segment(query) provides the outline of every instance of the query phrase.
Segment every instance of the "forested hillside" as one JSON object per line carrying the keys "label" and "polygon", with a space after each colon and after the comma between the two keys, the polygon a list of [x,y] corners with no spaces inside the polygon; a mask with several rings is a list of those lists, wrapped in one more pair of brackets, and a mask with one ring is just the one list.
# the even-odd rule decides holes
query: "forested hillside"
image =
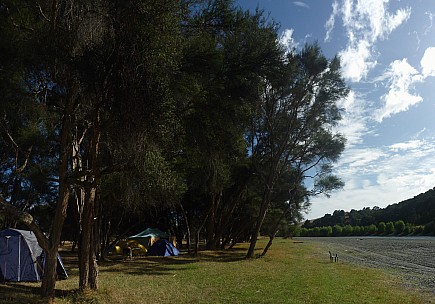
{"label": "forested hillside", "polygon": [[342,210],[337,210],[332,214],[326,214],[321,218],[311,221],[306,221],[303,227],[308,228],[339,225],[343,226],[347,225],[356,226],[368,226],[374,224],[376,225],[380,222],[393,222],[402,220],[406,223],[417,225],[426,225],[435,219],[435,188],[414,197],[398,203],[390,205],[385,208],[374,207],[372,208],[367,207],[360,210],[356,210],[352,209],[349,213]]}

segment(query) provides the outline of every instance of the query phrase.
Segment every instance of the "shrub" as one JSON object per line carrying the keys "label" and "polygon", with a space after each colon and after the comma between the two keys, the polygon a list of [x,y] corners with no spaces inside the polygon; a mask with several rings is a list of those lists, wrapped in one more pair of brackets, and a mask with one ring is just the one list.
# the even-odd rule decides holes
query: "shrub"
{"label": "shrub", "polygon": [[405,228],[403,234],[405,235],[409,235],[413,233],[414,231],[414,226],[410,225],[412,224],[407,223],[405,226]]}
{"label": "shrub", "polygon": [[391,222],[387,222],[386,225],[386,230],[387,234],[391,234],[395,232],[395,230],[394,223],[390,221]]}
{"label": "shrub", "polygon": [[352,235],[353,231],[353,227],[352,226],[348,224],[349,225],[345,225],[344,230],[344,235],[348,236]]}
{"label": "shrub", "polygon": [[368,234],[373,235],[377,233],[378,229],[376,225],[375,224],[371,224],[371,225],[367,227],[368,233]]}
{"label": "shrub", "polygon": [[342,227],[338,225],[334,225],[332,228],[332,235],[335,236],[341,236],[342,234],[343,229]]}
{"label": "shrub", "polygon": [[400,221],[396,221],[394,225],[395,227],[395,232],[398,234],[400,234],[404,232],[405,228],[405,224],[403,220],[398,220]]}
{"label": "shrub", "polygon": [[378,225],[378,232],[382,234],[384,234],[386,231],[386,224],[384,222],[380,222]]}
{"label": "shrub", "polygon": [[328,235],[328,227],[324,227],[326,226],[320,228],[320,236],[325,237],[329,236]]}
{"label": "shrub", "polygon": [[355,226],[354,228],[353,226],[353,231],[352,235],[357,236],[361,235],[361,227],[359,226]]}
{"label": "shrub", "polygon": [[419,226],[415,226],[414,229],[414,234],[422,234],[424,230],[424,226],[420,225]]}

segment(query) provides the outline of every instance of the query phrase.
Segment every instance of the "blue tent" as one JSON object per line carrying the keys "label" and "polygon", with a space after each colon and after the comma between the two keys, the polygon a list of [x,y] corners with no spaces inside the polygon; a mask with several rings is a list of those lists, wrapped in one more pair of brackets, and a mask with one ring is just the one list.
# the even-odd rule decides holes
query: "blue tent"
{"label": "blue tent", "polygon": [[168,240],[164,239],[160,239],[155,242],[148,250],[146,255],[149,256],[175,256],[179,255],[179,250],[171,243]]}
{"label": "blue tent", "polygon": [[[0,232],[0,281],[4,282],[5,281],[40,281],[44,267],[44,257],[42,248],[39,245],[35,236],[31,231],[27,231],[15,229],[7,229]],[[59,278],[66,278],[68,277],[59,255],[58,257],[57,273]]]}

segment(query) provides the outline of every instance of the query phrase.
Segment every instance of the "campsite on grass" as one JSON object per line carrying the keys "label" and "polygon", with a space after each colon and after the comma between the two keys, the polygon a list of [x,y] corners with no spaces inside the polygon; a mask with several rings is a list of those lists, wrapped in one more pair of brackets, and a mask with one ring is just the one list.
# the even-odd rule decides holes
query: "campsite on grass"
{"label": "campsite on grass", "polygon": [[[131,304],[142,303],[145,294],[148,302],[167,304],[173,303],[175,294],[179,304],[203,303],[258,303],[273,304],[277,303],[304,304],[368,303],[375,304],[395,303],[412,304],[429,304],[434,298],[433,292],[411,289],[405,286],[400,277],[390,271],[357,266],[346,262],[329,263],[328,244],[303,240],[277,239],[268,256],[260,259],[248,260],[244,258],[248,244],[240,244],[229,250],[210,251],[201,250],[197,256],[191,256],[182,251],[179,256],[165,257],[139,257],[132,259],[118,259],[100,262],[101,285],[98,291],[86,293],[86,297],[77,292],[78,270],[78,262],[77,255],[70,252],[70,243],[60,249],[69,276],[67,280],[58,281],[56,303],[61,304],[111,303],[120,304]],[[0,284],[0,304],[27,303],[43,303],[38,293],[38,283]],[[267,239],[260,238],[258,254],[267,243]]]}
{"label": "campsite on grass", "polygon": [[[424,94],[435,92],[430,85],[424,93],[417,89],[435,78],[435,42],[416,44],[435,35],[432,1],[394,0],[272,0],[0,0],[0,303],[65,303],[94,304],[119,303],[427,303],[426,291],[416,294],[434,279],[425,275],[433,269],[431,262],[416,266],[410,261],[399,265],[419,270],[421,286],[383,269],[382,259],[396,265],[395,258],[382,253],[368,254],[356,245],[344,253],[330,244],[302,239],[306,237],[394,237],[435,236],[435,188],[422,192],[435,185],[433,102],[425,102]],[[392,57],[400,48],[389,44],[392,32],[415,17],[419,26],[407,27],[406,48],[418,53],[408,57]],[[398,114],[421,106],[427,119],[397,123]],[[425,256],[433,256],[430,246],[414,246],[416,260],[423,261]],[[379,44],[388,44],[389,62],[376,52]],[[376,270],[361,262],[368,256],[378,258]],[[382,125],[394,139],[379,140]],[[317,207],[333,214],[310,216]],[[311,35],[315,28],[333,40]],[[280,9],[273,13],[261,8],[270,5]],[[372,149],[365,139],[375,142],[378,149]],[[298,23],[302,31],[296,31],[290,22]],[[343,210],[328,211],[339,203]],[[281,29],[279,18],[288,24]]]}

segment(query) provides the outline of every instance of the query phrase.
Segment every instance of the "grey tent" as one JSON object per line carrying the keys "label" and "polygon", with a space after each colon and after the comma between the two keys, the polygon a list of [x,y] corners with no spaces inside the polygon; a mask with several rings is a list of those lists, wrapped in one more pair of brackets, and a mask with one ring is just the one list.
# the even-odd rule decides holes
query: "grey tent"
{"label": "grey tent", "polygon": [[[44,265],[44,256],[42,248],[39,245],[35,236],[31,231],[27,231],[15,229],[7,229],[0,232],[0,281],[40,281],[43,273]],[[66,278],[68,277],[63,264],[59,256],[58,255],[57,272],[58,278]]]}

